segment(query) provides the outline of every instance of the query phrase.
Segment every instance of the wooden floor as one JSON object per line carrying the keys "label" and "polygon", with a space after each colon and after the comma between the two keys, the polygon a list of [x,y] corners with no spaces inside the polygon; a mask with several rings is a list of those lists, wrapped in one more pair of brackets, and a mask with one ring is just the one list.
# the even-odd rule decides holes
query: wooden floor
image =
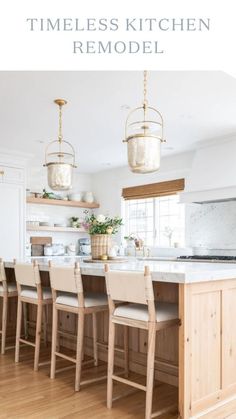
{"label": "wooden floor", "polygon": [[[114,385],[114,397],[118,397],[114,402],[113,408],[109,411],[106,407],[106,381],[101,382],[85,387],[78,393],[74,393],[74,369],[68,370],[57,375],[55,380],[49,380],[49,365],[42,366],[39,372],[33,372],[33,353],[32,348],[22,347],[19,365],[14,363],[14,350],[8,350],[5,356],[0,356],[0,418],[29,418],[52,419],[62,418],[101,419],[129,419],[133,418],[144,419],[145,393],[118,383]],[[177,402],[177,389],[166,384],[156,383],[153,407],[158,410]],[[106,370],[106,365],[102,364],[98,367],[86,368],[82,377],[90,378],[99,374],[103,375]],[[236,419],[236,414],[231,414],[211,413],[201,417],[205,419]],[[158,419],[177,419],[177,412],[174,408],[170,413],[160,415]],[[49,351],[43,351],[40,362],[49,360]],[[132,377],[143,383],[143,378],[139,376]],[[64,360],[59,360],[58,366],[65,366]],[[232,412],[233,403],[226,412]],[[126,397],[119,397],[125,393]]]}
{"label": "wooden floor", "polygon": [[[0,418],[39,418],[50,419],[63,418],[100,419],[104,418],[109,419],[127,419],[131,418],[144,419],[144,412],[145,394],[141,391],[137,391],[128,386],[117,383],[114,387],[114,397],[132,392],[133,393],[114,401],[114,406],[110,411],[106,407],[106,380],[82,388],[79,393],[74,393],[74,369],[68,370],[56,375],[56,380],[50,380],[49,375],[49,365],[42,366],[38,372],[33,372],[33,349],[24,346],[21,350],[19,365],[14,363],[14,351],[9,349],[4,356],[0,355]],[[177,402],[177,389],[171,386],[157,383],[154,393],[154,408],[160,409],[173,403]],[[103,376],[106,369],[106,364],[103,364],[98,367],[86,368],[82,377],[90,378],[99,374]],[[174,409],[168,414],[159,416],[159,419],[176,419],[178,412]],[[44,352],[41,357],[40,361],[46,361],[49,357],[49,352]],[[64,361],[59,360],[58,366],[65,366]],[[136,377],[139,382],[143,382],[143,377]]]}

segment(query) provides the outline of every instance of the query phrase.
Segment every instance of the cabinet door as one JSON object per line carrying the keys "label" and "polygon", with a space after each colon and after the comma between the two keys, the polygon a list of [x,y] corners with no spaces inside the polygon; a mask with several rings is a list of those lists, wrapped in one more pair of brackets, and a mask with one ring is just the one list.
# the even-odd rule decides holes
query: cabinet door
{"label": "cabinet door", "polygon": [[3,183],[15,183],[19,184],[20,183],[24,183],[24,171],[22,168],[7,166],[0,163],[0,182]]}
{"label": "cabinet door", "polygon": [[14,258],[22,258],[24,254],[24,241],[25,231],[24,233],[25,225],[25,211],[24,196],[25,194],[23,185],[17,185],[4,183],[0,183],[0,256],[5,260],[11,260]]}

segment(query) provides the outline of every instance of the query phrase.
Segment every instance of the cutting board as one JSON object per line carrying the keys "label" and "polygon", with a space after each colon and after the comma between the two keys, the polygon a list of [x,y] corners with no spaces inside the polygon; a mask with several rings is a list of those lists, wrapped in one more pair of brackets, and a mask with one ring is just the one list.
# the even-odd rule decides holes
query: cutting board
{"label": "cutting board", "polygon": [[41,245],[52,244],[52,237],[35,236],[31,236],[30,239],[30,243],[33,245]]}

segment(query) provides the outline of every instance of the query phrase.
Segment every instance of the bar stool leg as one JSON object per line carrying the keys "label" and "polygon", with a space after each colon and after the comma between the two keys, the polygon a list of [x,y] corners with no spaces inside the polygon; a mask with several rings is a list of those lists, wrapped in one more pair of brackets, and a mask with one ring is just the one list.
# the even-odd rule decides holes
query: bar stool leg
{"label": "bar stool leg", "polygon": [[94,365],[97,366],[98,364],[98,354],[97,337],[97,317],[96,313],[92,313],[93,327],[93,343],[94,361]]}
{"label": "bar stool leg", "polygon": [[24,302],[23,304],[22,302],[23,308],[23,314],[24,330],[24,335],[26,340],[27,340],[29,335],[28,330],[28,307],[26,302]]}
{"label": "bar stool leg", "polygon": [[149,323],[148,334],[148,346],[147,367],[147,372],[146,393],[146,404],[145,419],[151,419],[152,407],[153,390],[154,378],[154,372],[155,350],[155,345],[156,331],[155,324],[156,323],[153,322]]}
{"label": "bar stool leg", "polygon": [[47,347],[47,324],[48,312],[47,308],[48,310],[48,305],[45,305],[43,311],[43,330],[44,342],[44,346]]}
{"label": "bar stool leg", "polygon": [[51,367],[50,378],[53,379],[55,378],[56,361],[56,357],[55,353],[57,348],[57,337],[58,319],[58,311],[53,305],[53,311],[52,330],[52,339],[51,358]]}
{"label": "bar stool leg", "polygon": [[124,326],[124,361],[125,377],[127,378],[129,374],[129,330],[128,326]]}
{"label": "bar stool leg", "polygon": [[2,335],[1,350],[1,354],[5,354],[6,335],[7,327],[7,321],[8,303],[8,299],[7,295],[4,295],[3,298],[3,302],[2,319]]}
{"label": "bar stool leg", "polygon": [[56,349],[59,353],[60,349],[60,335],[61,334],[57,333],[58,329],[58,323],[60,326],[60,311],[58,310],[56,310],[56,321],[55,319],[56,323]]}
{"label": "bar stool leg", "polygon": [[18,298],[17,314],[17,318],[16,335],[16,339],[15,356],[15,362],[18,363],[19,361],[20,343],[21,328],[22,314],[22,303],[20,299]]}
{"label": "bar stool leg", "polygon": [[37,314],[36,327],[35,346],[34,366],[34,370],[37,371],[38,371],[39,358],[40,348],[41,329],[42,325],[42,304],[39,303],[37,306]]}
{"label": "bar stool leg", "polygon": [[75,391],[79,391],[80,390],[81,372],[82,365],[83,347],[84,327],[84,313],[81,311],[79,314],[77,330],[77,340],[76,359],[76,363],[75,382]]}
{"label": "bar stool leg", "polygon": [[114,368],[114,357],[115,337],[115,324],[111,321],[113,320],[109,319],[109,332],[108,353],[108,368],[107,389],[107,407],[110,409],[112,406],[112,401],[113,385],[113,381],[112,377]]}

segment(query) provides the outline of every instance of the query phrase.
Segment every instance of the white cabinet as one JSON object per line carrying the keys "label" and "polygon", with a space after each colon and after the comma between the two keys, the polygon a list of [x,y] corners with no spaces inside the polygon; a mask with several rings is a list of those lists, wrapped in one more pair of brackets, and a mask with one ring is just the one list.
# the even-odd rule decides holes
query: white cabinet
{"label": "white cabinet", "polygon": [[25,192],[24,169],[12,166],[12,167],[0,163],[0,256],[5,260],[11,260],[14,258],[20,258],[24,257],[25,237]]}
{"label": "white cabinet", "polygon": [[13,167],[8,166],[0,163],[0,182],[14,183],[24,183],[24,170],[23,168]]}

